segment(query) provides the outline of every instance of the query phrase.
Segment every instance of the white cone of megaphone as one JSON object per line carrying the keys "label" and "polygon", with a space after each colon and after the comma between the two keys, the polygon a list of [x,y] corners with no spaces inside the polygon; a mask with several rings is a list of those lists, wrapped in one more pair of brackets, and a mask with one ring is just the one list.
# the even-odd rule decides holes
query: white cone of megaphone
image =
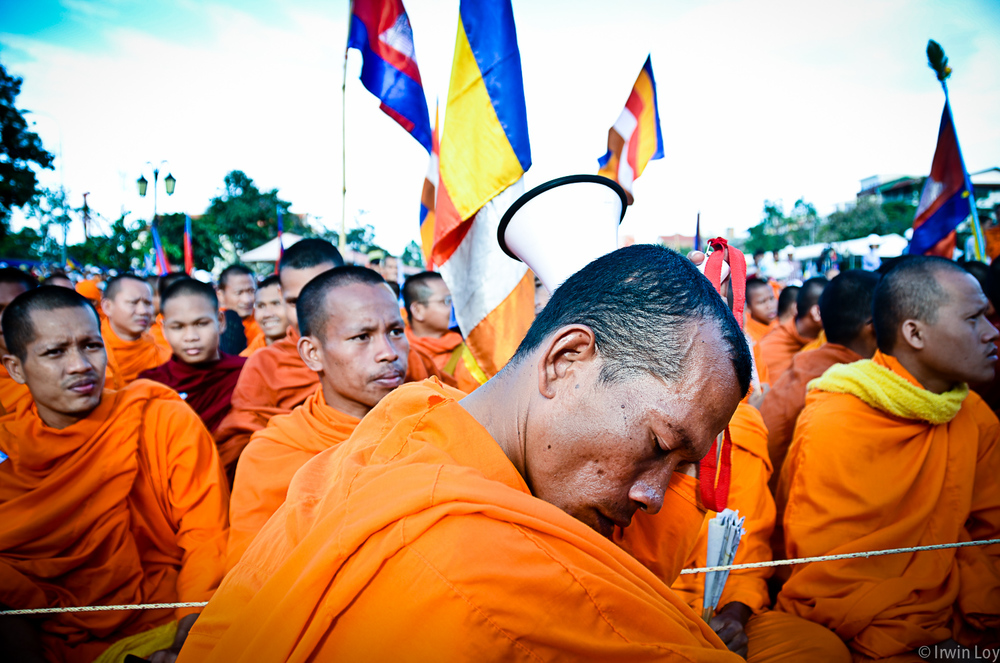
{"label": "white cone of megaphone", "polygon": [[627,208],[625,192],[616,182],[602,176],[583,174],[558,178],[535,187],[518,198],[505,213],[498,228],[498,242],[505,253],[512,258],[523,261],[535,274],[550,293],[575,273],[594,260],[618,248],[618,228]]}

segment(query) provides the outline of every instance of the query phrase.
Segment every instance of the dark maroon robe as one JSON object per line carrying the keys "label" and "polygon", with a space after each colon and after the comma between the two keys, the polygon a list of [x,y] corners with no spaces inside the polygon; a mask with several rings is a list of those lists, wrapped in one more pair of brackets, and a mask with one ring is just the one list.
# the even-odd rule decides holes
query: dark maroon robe
{"label": "dark maroon robe", "polygon": [[139,374],[139,378],[157,381],[175,390],[197,413],[209,431],[213,432],[230,410],[232,393],[235,387],[246,358],[221,353],[218,361],[195,364],[187,364],[179,360],[174,356],[166,363],[153,369],[146,370]]}

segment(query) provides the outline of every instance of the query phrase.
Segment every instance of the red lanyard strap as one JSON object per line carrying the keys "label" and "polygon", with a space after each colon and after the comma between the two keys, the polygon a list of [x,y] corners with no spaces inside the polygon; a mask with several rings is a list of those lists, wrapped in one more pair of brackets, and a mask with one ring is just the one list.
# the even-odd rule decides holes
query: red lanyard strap
{"label": "red lanyard strap", "polygon": [[[722,437],[723,442],[720,454],[718,437],[713,443],[707,455],[700,463],[700,483],[702,503],[707,509],[717,512],[724,510],[727,505],[731,479],[731,450],[732,444],[730,431],[727,425]],[[746,263],[744,255],[722,238],[714,238],[706,243],[713,250],[707,259],[705,274],[720,295],[722,294],[722,266],[725,261],[729,266],[729,288],[733,295],[733,312],[741,329],[744,323],[745,292],[746,286]]]}

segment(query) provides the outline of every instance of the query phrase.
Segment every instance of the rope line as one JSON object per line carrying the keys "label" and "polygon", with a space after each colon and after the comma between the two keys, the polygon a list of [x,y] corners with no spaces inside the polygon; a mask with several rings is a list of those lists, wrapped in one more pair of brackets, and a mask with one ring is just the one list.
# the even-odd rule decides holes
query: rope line
{"label": "rope line", "polygon": [[[982,541],[977,541],[909,547],[801,558],[688,569],[683,569],[680,574],[685,575],[712,572],[794,565],[798,564],[880,556],[905,553],[1000,544],[1000,538]],[[179,603],[161,603],[126,605],[113,605],[4,610],[0,612],[0,616],[8,616],[107,611],[191,608],[207,606],[207,602],[183,602]]]}

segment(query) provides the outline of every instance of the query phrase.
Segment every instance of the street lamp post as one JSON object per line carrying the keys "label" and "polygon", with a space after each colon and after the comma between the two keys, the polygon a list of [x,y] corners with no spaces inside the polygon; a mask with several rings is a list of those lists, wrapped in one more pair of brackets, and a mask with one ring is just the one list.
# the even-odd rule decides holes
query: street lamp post
{"label": "street lamp post", "polygon": [[[145,164],[152,167],[153,177],[153,186],[154,214],[152,224],[155,224],[157,219],[157,192],[160,169],[163,165],[169,163],[164,159],[158,166],[154,166],[150,161]],[[174,193],[176,183],[176,179],[169,172],[164,179],[165,189],[168,196]],[[138,190],[140,197],[145,197],[148,189],[148,181],[142,173],[137,181]]]}

